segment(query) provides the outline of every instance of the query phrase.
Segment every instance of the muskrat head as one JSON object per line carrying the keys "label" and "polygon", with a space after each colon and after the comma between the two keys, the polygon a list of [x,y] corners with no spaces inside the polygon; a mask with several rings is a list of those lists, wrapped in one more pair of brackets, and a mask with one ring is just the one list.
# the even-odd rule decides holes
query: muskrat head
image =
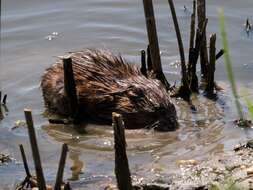
{"label": "muskrat head", "polygon": [[149,79],[141,77],[135,77],[135,79],[131,77],[132,82],[126,82],[130,84],[124,94],[118,100],[119,104],[122,105],[121,108],[127,109],[122,113],[124,120],[126,128],[153,128],[159,131],[168,131],[175,130],[178,125],[177,119],[177,115],[175,107],[171,102],[170,97],[164,86],[157,80],[153,79]]}

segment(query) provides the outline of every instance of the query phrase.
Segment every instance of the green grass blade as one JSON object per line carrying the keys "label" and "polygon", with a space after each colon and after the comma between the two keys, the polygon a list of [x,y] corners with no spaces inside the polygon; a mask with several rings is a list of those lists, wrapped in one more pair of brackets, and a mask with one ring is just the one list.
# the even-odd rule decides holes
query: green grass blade
{"label": "green grass blade", "polygon": [[241,105],[239,101],[238,96],[235,79],[234,78],[233,71],[229,54],[229,48],[227,38],[227,34],[225,30],[225,21],[224,12],[225,11],[221,10],[219,12],[219,21],[220,29],[222,40],[223,47],[225,51],[224,57],[227,74],[230,84],[235,101],[235,103],[239,118],[242,120],[244,120],[244,118]]}
{"label": "green grass blade", "polygon": [[248,97],[245,96],[244,98],[247,108],[248,108],[251,119],[252,121],[253,119],[253,105],[251,101]]}

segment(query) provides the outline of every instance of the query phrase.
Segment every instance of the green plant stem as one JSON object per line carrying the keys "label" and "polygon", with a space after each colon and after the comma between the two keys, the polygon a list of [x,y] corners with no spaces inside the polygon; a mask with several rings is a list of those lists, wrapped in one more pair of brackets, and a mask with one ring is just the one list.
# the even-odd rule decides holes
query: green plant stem
{"label": "green plant stem", "polygon": [[246,97],[244,97],[247,108],[248,108],[251,119],[253,120],[253,105],[251,101],[248,97],[244,96]]}
{"label": "green plant stem", "polygon": [[227,35],[225,29],[225,23],[224,12],[225,11],[221,10],[219,12],[219,19],[220,29],[222,40],[223,45],[225,52],[224,56],[226,69],[227,71],[227,75],[230,82],[231,87],[233,96],[234,96],[235,102],[235,103],[239,117],[242,120],[244,120],[244,118],[240,102],[239,101],[236,85],[233,73],[232,65],[231,64],[231,60],[229,54],[229,48],[227,39]]}

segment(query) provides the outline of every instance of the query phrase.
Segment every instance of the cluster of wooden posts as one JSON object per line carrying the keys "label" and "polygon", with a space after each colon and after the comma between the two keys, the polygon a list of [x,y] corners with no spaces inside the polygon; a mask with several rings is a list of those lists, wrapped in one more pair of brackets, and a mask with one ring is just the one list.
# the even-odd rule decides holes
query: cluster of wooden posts
{"label": "cluster of wooden posts", "polygon": [[[51,186],[46,185],[46,183],[43,172],[43,168],[41,162],[38,145],[36,138],[36,136],[34,126],[31,110],[25,109],[25,112],[24,110],[27,125],[30,142],[33,157],[35,168],[36,176],[32,176],[29,169],[23,145],[19,145],[22,158],[26,174],[26,176],[24,180],[17,186],[16,190],[23,190],[28,189],[37,188],[40,190],[49,190],[53,189]],[[63,180],[63,176],[66,158],[67,156],[68,148],[69,147],[65,144],[62,145],[62,150],[59,164],[58,166],[58,170],[54,188],[54,190],[69,190],[71,189],[69,183],[64,183]]]}
{"label": "cluster of wooden posts", "polygon": [[[190,102],[190,96],[192,92],[199,93],[199,81],[196,72],[196,65],[200,56],[201,74],[201,79],[206,83],[204,90],[208,95],[213,95],[215,88],[214,76],[216,60],[223,55],[224,51],[222,49],[216,54],[216,33],[210,36],[209,55],[208,57],[208,52],[206,34],[206,28],[208,20],[206,17],[206,5],[205,0],[193,0],[193,11],[191,16],[190,39],[188,64],[186,64],[184,49],[173,0],[168,0],[172,16],[177,37],[181,63],[181,70],[182,74],[181,85],[175,96],[180,97]],[[171,90],[171,85],[167,80],[163,72],[162,67],[158,40],[154,12],[152,0],[143,0],[147,31],[148,34],[149,44],[146,51],[142,49],[141,56],[141,72],[148,77],[150,72],[165,85],[167,90]],[[115,147],[115,173],[117,181],[118,189],[123,190],[129,190],[133,189],[126,151],[126,143],[124,131],[124,125],[121,114],[113,113],[112,117],[114,133]],[[36,175],[35,179],[30,173],[26,159],[25,153],[22,145],[20,145],[20,149],[22,156],[25,169],[27,175],[25,179],[17,189],[23,189],[28,186],[35,186],[42,190],[46,190],[48,188],[45,181],[35,134],[31,111],[29,110],[25,110],[25,114],[33,156],[35,167]],[[66,96],[69,100],[69,104],[71,113],[71,118],[74,121],[78,121],[78,101],[72,65],[72,61],[70,57],[63,57],[64,75],[64,85]],[[65,143],[62,148],[62,152],[60,162],[58,168],[57,176],[54,188],[56,190],[63,188],[66,189],[70,189],[69,183],[63,183],[63,174],[68,147]],[[7,95],[5,95],[1,104],[6,104]],[[198,17],[198,24],[196,28],[196,17]]]}
{"label": "cluster of wooden posts", "polygon": [[[190,101],[190,96],[192,92],[199,93],[199,81],[196,72],[197,72],[196,65],[200,56],[201,74],[201,81],[204,81],[205,86],[203,91],[209,96],[213,96],[216,85],[214,81],[215,64],[217,59],[219,59],[225,51],[221,50],[216,54],[216,34],[212,34],[210,37],[209,54],[208,58],[208,52],[206,34],[206,29],[208,20],[206,17],[206,0],[193,0],[193,9],[191,17],[190,38],[188,64],[186,62],[184,48],[178,23],[174,4],[173,0],[168,0],[169,5],[171,12],[177,37],[181,63],[181,85],[178,90],[175,94],[176,97],[180,97],[185,100]],[[170,90],[170,84],[166,79],[163,72],[162,67],[158,40],[156,26],[154,13],[153,4],[152,0],[143,0],[144,8],[149,44],[146,51],[142,49],[141,56],[141,72],[146,76],[148,76],[148,72],[152,71],[156,78],[158,79],[165,85],[166,89]],[[198,24],[196,28],[196,16],[198,19]]]}
{"label": "cluster of wooden posts", "polygon": [[[190,36],[188,64],[186,62],[184,48],[174,5],[173,0],[168,0],[169,5],[171,12],[178,42],[178,46],[180,54],[181,64],[181,85],[173,96],[180,97],[190,102],[190,97],[192,93],[198,93],[200,88],[199,81],[197,74],[197,63],[200,56],[201,74],[201,80],[204,87],[204,93],[209,97],[213,97],[215,94],[216,85],[214,80],[214,76],[216,60],[222,56],[224,52],[223,49],[216,53],[216,34],[212,34],[210,37],[209,52],[209,57],[208,52],[206,30],[208,20],[206,17],[206,0],[193,0],[193,8],[191,18]],[[144,50],[141,51],[141,72],[147,77],[151,76],[150,73],[152,73],[152,77],[159,79],[163,83],[167,90],[171,90],[171,85],[167,80],[163,72],[158,41],[154,11],[153,4],[153,0],[143,0],[147,32],[148,36],[149,44],[146,51]],[[73,74],[72,61],[71,57],[63,57],[64,75],[64,85],[66,96],[69,101],[70,119],[74,122],[78,122],[79,112],[78,105],[78,101],[74,76]],[[51,122],[62,122],[58,121],[50,120]],[[196,24],[196,20],[198,20],[198,24]]]}
{"label": "cluster of wooden posts", "polygon": [[7,99],[7,94],[4,94],[3,99],[2,97],[2,93],[0,90],[0,120],[2,120],[3,119],[6,112],[8,112],[7,105],[6,107]]}
{"label": "cluster of wooden posts", "polygon": [[[63,178],[65,164],[67,156],[68,148],[67,144],[62,144],[62,150],[60,160],[59,162],[57,175],[55,183],[54,188],[46,184],[44,176],[43,169],[39,152],[38,143],[37,143],[32,114],[31,110],[26,109],[24,110],[27,125],[30,142],[34,163],[36,176],[33,176],[30,171],[29,168],[23,145],[19,145],[24,167],[26,174],[25,179],[17,186],[16,190],[23,190],[31,188],[37,188],[40,190],[52,190],[50,189],[59,190],[70,190],[71,188],[69,183],[64,183]],[[115,163],[115,173],[117,182],[117,186],[119,190],[130,190],[144,187],[147,189],[154,189],[159,187],[159,189],[167,189],[154,185],[147,185],[143,184],[134,186],[132,183],[131,177],[126,150],[126,144],[124,124],[123,120],[121,115],[116,113],[112,113],[114,136]]]}

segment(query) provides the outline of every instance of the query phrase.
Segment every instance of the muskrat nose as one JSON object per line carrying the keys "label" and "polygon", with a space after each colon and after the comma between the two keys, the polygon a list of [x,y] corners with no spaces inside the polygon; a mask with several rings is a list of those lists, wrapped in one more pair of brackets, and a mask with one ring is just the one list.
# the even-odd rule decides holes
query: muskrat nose
{"label": "muskrat nose", "polygon": [[163,132],[172,131],[177,129],[179,125],[177,121],[176,111],[174,106],[170,108],[172,109],[170,110],[165,109],[167,108],[163,108],[161,107],[157,109],[158,113],[158,119],[152,126],[155,130]]}
{"label": "muskrat nose", "polygon": [[169,118],[165,119],[162,119],[157,122],[155,127],[153,128],[158,131],[163,132],[173,131],[177,129],[179,125],[176,118]]}

